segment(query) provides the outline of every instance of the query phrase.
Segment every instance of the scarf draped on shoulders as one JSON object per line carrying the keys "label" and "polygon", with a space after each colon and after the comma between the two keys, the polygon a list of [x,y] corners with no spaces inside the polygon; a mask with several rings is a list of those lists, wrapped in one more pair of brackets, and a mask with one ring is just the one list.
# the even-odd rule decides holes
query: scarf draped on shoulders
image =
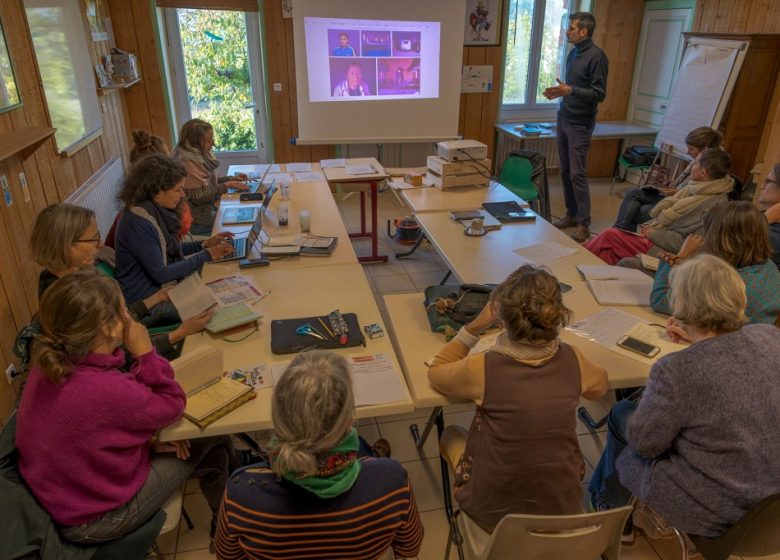
{"label": "scarf draped on shoulders", "polygon": [[709,181],[690,181],[672,196],[662,199],[650,212],[653,227],[664,229],[674,222],[697,208],[712,196],[730,193],[734,186],[733,177],[727,176],[722,178]]}
{"label": "scarf draped on shoulders", "polygon": [[197,188],[205,185],[216,186],[218,181],[216,171],[220,164],[218,160],[210,153],[204,153],[199,150],[185,147],[178,145],[172,153],[172,157],[179,161],[186,168],[188,175],[185,181],[184,188]]}
{"label": "scarf draped on shoulders", "polygon": [[152,201],[144,201],[137,204],[136,207],[144,210],[148,216],[152,218],[161,234],[167,263],[172,263],[180,261],[184,258],[180,241],[178,235],[181,229],[181,219],[176,211],[163,208]]}

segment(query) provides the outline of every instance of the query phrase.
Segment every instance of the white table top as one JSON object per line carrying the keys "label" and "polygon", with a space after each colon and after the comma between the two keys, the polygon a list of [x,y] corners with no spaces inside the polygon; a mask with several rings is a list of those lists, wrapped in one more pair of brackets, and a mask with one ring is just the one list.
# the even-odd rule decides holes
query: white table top
{"label": "white table top", "polygon": [[459,281],[466,283],[499,283],[528,260],[513,252],[517,249],[554,241],[559,244],[577,250],[575,254],[543,263],[564,283],[570,284],[582,280],[576,268],[576,264],[605,264],[599,259],[539,216],[534,223],[504,224],[500,230],[492,231],[481,237],[469,237],[463,234],[463,226],[453,220],[448,212],[431,212],[416,215],[417,220],[426,235]]}
{"label": "white table top", "polygon": [[[614,139],[641,136],[654,136],[658,133],[658,128],[640,123],[629,121],[597,121],[592,137],[595,139]],[[514,129],[521,123],[507,123],[495,125],[498,132],[510,135],[522,140],[552,139],[557,137],[555,123],[543,123],[553,125],[549,133],[546,133],[539,136],[527,136]]]}
{"label": "white table top", "polygon": [[404,203],[415,213],[442,211],[460,211],[480,208],[483,202],[515,201],[522,205],[527,207],[528,203],[515,195],[499,183],[493,181],[487,186],[467,186],[444,190],[434,187],[426,187],[407,189],[401,189],[397,191]]}
{"label": "white table top", "polygon": [[[226,342],[222,337],[207,334],[189,336],[185,341],[184,354],[201,345],[208,344],[221,348],[224,352],[224,367],[228,369],[239,368],[265,363],[291,361],[295,355],[273,355],[270,346],[270,320],[321,315],[338,308],[343,313],[356,312],[361,326],[377,322],[387,331],[361,266],[355,263],[350,265],[326,266],[295,273],[277,268],[275,264],[268,267],[243,270],[242,274],[251,278],[259,289],[270,294],[253,307],[264,315],[259,331],[240,342]],[[259,390],[255,399],[237,408],[203,430],[184,418],[162,431],[159,438],[164,441],[267,429],[271,427],[270,405],[272,388]],[[414,406],[405,384],[390,338],[387,336],[366,341],[367,346],[335,350],[340,354],[347,356],[358,356],[379,353],[387,354],[393,361],[407,397],[401,402],[358,407],[355,414],[360,418],[412,412]],[[213,280],[224,275],[206,267],[203,280]],[[232,335],[228,338],[240,339],[249,331],[245,330]]]}
{"label": "white table top", "polygon": [[[281,194],[278,189],[264,217],[263,227],[270,236],[300,233],[299,210],[310,210],[310,234],[337,237],[338,242],[333,252],[328,257],[310,256],[288,257],[272,261],[271,268],[288,270],[292,269],[356,263],[357,259],[345,226],[328,185],[324,180],[313,182],[292,182],[290,190],[290,200],[286,201],[289,209],[287,226],[279,226],[276,209],[281,202]],[[221,226],[224,209],[237,204],[250,207],[260,207],[262,202],[240,202],[237,194],[223,195],[214,223],[214,233],[225,231],[240,233],[246,232],[251,228],[251,224],[242,224],[230,226]],[[222,263],[209,264],[205,267],[220,270],[219,276],[229,275],[236,266],[236,260]],[[258,246],[250,252],[250,257],[257,257],[259,253]]]}
{"label": "white table top", "polygon": [[356,182],[358,183],[388,178],[389,175],[381,164],[374,158],[350,158],[346,160],[347,165],[372,165],[376,172],[371,174],[355,175],[347,175],[345,167],[331,167],[323,169],[326,178],[329,183],[345,183]]}

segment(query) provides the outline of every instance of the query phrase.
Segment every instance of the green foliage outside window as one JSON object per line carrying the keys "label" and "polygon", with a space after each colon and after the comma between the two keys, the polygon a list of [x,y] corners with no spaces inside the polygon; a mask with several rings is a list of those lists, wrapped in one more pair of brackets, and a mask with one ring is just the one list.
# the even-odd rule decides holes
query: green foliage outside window
{"label": "green foliage outside window", "polygon": [[191,113],[193,118],[200,118],[211,123],[215,130],[216,151],[253,150],[257,149],[253,109],[246,106],[253,103],[247,47],[246,22],[243,13],[235,11],[223,11],[188,9],[178,9],[178,15]]}

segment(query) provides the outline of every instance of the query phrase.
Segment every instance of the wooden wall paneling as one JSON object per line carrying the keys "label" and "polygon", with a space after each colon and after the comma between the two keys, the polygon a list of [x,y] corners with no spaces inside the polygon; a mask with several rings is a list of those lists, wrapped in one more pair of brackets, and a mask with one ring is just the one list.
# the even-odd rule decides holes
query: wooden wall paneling
{"label": "wooden wall paneling", "polygon": [[86,149],[82,149],[75,154],[70,159],[76,179],[76,188],[86,182],[92,176],[92,169],[89,157],[89,153]]}
{"label": "wooden wall paneling", "polygon": [[[1,368],[3,372],[7,366],[12,363],[18,368],[19,364],[12,351],[13,342],[15,338],[16,334],[8,299],[2,279],[0,277],[0,350]],[[14,407],[16,396],[15,388],[7,383],[2,379],[0,385],[0,426],[4,423],[9,414]]]}
{"label": "wooden wall paneling", "polygon": [[[483,101],[484,94],[478,93],[460,94],[466,97],[465,102],[465,115],[464,126],[461,133],[465,139],[478,139],[480,133]],[[487,47],[466,47],[468,56],[467,65],[485,65],[486,51]]]}
{"label": "wooden wall paneling", "polygon": [[495,136],[495,125],[498,121],[499,116],[500,96],[501,88],[498,86],[501,75],[501,66],[503,63],[503,49],[499,46],[493,47],[485,47],[486,51],[485,64],[493,66],[493,91],[482,94],[483,102],[481,116],[479,140],[488,146],[488,159],[494,160]]}
{"label": "wooden wall paneling", "polygon": [[[717,12],[720,1],[718,0],[708,0],[702,5],[701,19],[697,30],[701,32],[716,32],[715,27]],[[729,2],[733,0],[725,0]]]}
{"label": "wooden wall paneling", "polygon": [[292,161],[292,151],[289,141],[293,135],[291,121],[292,102],[290,96],[291,89],[288,78],[288,57],[292,56],[292,52],[288,52],[288,47],[280,2],[268,1],[263,3],[265,23],[264,28],[266,35],[268,74],[269,85],[275,83],[281,83],[283,91],[277,92],[269,88],[271,112],[270,120],[274,142],[274,160],[279,161]]}
{"label": "wooden wall paneling", "polygon": [[744,33],[747,27],[748,20],[753,2],[746,0],[748,1],[737,2],[733,9],[731,16],[731,26],[727,22],[725,23],[726,29],[731,28],[735,32]]}
{"label": "wooden wall paneling", "polygon": [[763,33],[780,33],[780,7],[778,5],[776,0],[772,0],[767,8],[766,19],[765,17],[764,24]]}
{"label": "wooden wall paneling", "polygon": [[[25,276],[22,264],[27,242],[24,237],[17,209],[12,205],[9,209],[4,203],[0,203],[0,215],[2,219],[2,227],[0,227],[0,254],[5,255],[4,263],[0,270],[0,274],[8,299],[13,319],[12,326],[18,330],[28,322],[31,316],[30,302],[25,291]],[[7,174],[7,166],[0,164],[0,173]]]}
{"label": "wooden wall paneling", "polygon": [[[283,21],[287,58],[287,73],[288,93],[290,109],[290,128],[291,136],[287,140],[298,135],[297,94],[297,87],[296,72],[294,56],[294,41],[292,19],[287,17]],[[311,147],[308,145],[296,145],[291,145],[291,153],[292,161],[312,161],[311,156]]]}
{"label": "wooden wall paneling", "polygon": [[[156,14],[149,0],[132,2],[134,27],[137,38],[137,50],[135,54],[139,57],[140,71],[145,94],[146,109],[151,125],[150,131],[164,139],[170,146],[170,140],[167,105],[163,83],[161,78],[153,79],[146,83],[144,76],[161,77],[165,71],[159,60],[154,21]],[[135,86],[125,91],[127,100],[133,97]]]}
{"label": "wooden wall paneling", "polygon": [[[744,30],[747,33],[759,30],[763,31],[765,20],[766,22],[768,9],[770,0],[751,0],[750,2],[749,13]],[[691,29],[699,29],[699,27],[694,25]]]}
{"label": "wooden wall paneling", "polygon": [[[459,110],[459,114],[458,133],[462,134],[465,127],[466,105],[467,94],[461,93],[460,96]],[[464,46],[462,57],[462,66],[468,65],[468,59],[469,55],[468,48]]]}

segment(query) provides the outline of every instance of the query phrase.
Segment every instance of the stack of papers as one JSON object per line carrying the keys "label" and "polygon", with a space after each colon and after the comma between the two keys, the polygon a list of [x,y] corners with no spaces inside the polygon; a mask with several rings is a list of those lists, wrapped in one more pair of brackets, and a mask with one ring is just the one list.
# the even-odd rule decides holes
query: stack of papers
{"label": "stack of papers", "polygon": [[552,241],[549,241],[542,244],[524,247],[514,250],[515,253],[535,263],[544,263],[577,253],[577,249],[565,246]]}
{"label": "stack of papers", "polygon": [[616,266],[602,265],[577,265],[578,270],[583,274],[596,300],[603,305],[623,305],[648,306],[653,283],[653,279],[639,270]]}
{"label": "stack of papers", "polygon": [[327,168],[331,168],[346,167],[346,158],[339,158],[337,159],[324,159],[320,161],[320,167],[323,169]]}
{"label": "stack of papers", "polygon": [[347,175],[354,175],[373,174],[377,173],[373,166],[369,164],[362,164],[360,165],[346,165],[346,171]]}

